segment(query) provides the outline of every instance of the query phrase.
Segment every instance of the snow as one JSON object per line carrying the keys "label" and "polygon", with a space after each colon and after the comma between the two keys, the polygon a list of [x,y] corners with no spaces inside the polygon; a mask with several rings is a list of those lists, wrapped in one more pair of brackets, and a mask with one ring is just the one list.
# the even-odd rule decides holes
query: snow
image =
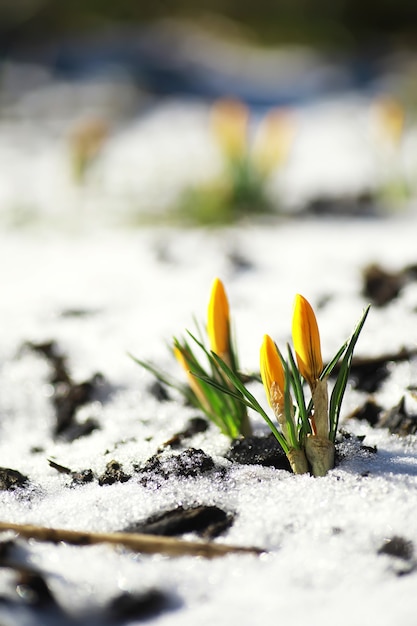
{"label": "snow", "polygon": [[[318,313],[324,352],[329,355],[350,332],[365,303],[359,295],[360,269],[369,260],[400,266],[414,259],[415,218],[409,213],[401,217],[363,222],[352,220],[294,221],[209,232],[153,229],[70,234],[55,231],[2,233],[0,267],[3,307],[0,380],[1,444],[2,465],[23,471],[35,485],[29,497],[12,492],[1,492],[1,520],[94,531],[114,531],[178,504],[215,504],[238,515],[232,529],[216,541],[265,549],[261,557],[232,555],[213,561],[190,557],[142,556],[104,546],[76,547],[30,542],[27,560],[44,571],[62,606],[83,617],[122,591],[134,592],[153,587],[165,589],[178,598],[179,607],[154,618],[155,624],[255,623],[273,624],[283,614],[291,625],[308,619],[314,624],[365,622],[412,624],[416,607],[413,593],[414,575],[398,577],[395,572],[403,566],[399,559],[378,554],[378,549],[392,536],[416,538],[417,445],[414,436],[402,438],[350,421],[346,428],[365,437],[365,444],[379,448],[376,456],[355,451],[325,478],[317,479],[259,466],[233,466],[222,457],[228,441],[213,428],[193,438],[193,445],[209,453],[228,470],[225,477],[169,480],[158,489],[141,486],[134,477],[126,483],[100,487],[97,483],[70,488],[68,477],[48,467],[47,458],[74,469],[92,468],[99,475],[113,457],[128,471],[154,454],[158,446],[183,427],[191,412],[177,399],[160,405],[146,390],[151,377],[128,358],[127,352],[159,363],[182,377],[166,351],[165,342],[192,324],[192,313],[203,319],[212,276],[222,275],[229,294],[242,360],[248,369],[256,368],[261,334],[269,331],[280,344],[288,338],[293,294],[300,290],[314,303],[328,293],[333,299]],[[70,370],[77,381],[101,371],[115,390],[106,402],[97,401],[85,411],[99,420],[101,429],[70,444],[52,439],[52,410],[48,399],[47,367],[41,357],[19,350],[25,341],[43,341],[53,338],[68,355]],[[358,344],[359,354],[379,353],[415,345],[414,306],[405,296],[385,309],[373,309]],[[386,407],[393,406],[416,374],[410,365],[389,392],[380,391]],[[227,251],[236,246],[254,261],[254,269],[236,274],[227,258]],[[26,623],[4,607],[0,610],[4,624]],[[84,317],[62,317],[61,312],[70,308],[92,311]],[[154,250],[162,243],[174,262],[161,262]],[[43,448],[37,455],[30,451],[36,446]]]}
{"label": "snow", "polygon": [[[399,576],[417,562],[377,553],[386,541],[396,536],[417,542],[417,445],[415,436],[400,437],[345,418],[366,396],[348,387],[340,425],[378,450],[374,455],[347,444],[343,461],[324,478],[297,476],[270,467],[234,465],[223,456],[230,442],[213,427],[193,437],[189,444],[210,454],[225,474],[167,480],[158,487],[140,484],[135,474],[125,483],[101,486],[96,482],[70,488],[70,478],[49,466],[48,458],[74,470],[90,468],[99,476],[109,461],[116,458],[127,472],[148,459],[195,414],[174,394],[170,402],[159,403],[148,391],[152,377],[131,360],[128,352],[182,378],[165,344],[193,327],[193,315],[203,323],[212,279],[219,275],[227,289],[243,368],[256,371],[262,335],[269,332],[280,346],[289,340],[293,295],[303,293],[317,311],[325,359],[330,358],[352,330],[367,302],[361,294],[363,266],[374,261],[393,271],[415,262],[417,214],[414,200],[395,213],[370,217],[276,218],[219,229],[113,225],[112,207],[122,206],[124,195],[138,191],[138,198],[158,198],[158,189],[170,199],[185,185],[217,172],[219,158],[202,125],[208,111],[198,103],[181,106],[170,103],[115,133],[85,187],[78,188],[66,177],[62,143],[55,137],[39,137],[45,159],[34,160],[17,145],[11,151],[12,133],[5,135],[1,197],[4,226],[0,234],[0,283],[2,287],[0,338],[0,464],[28,475],[32,485],[29,489],[0,492],[0,520],[70,529],[111,532],[178,505],[214,504],[237,516],[230,530],[215,542],[263,549],[263,555],[230,555],[220,558],[148,556],[104,545],[84,547],[19,540],[23,562],[42,570],[59,603],[82,625],[102,623],[99,611],[122,592],[137,593],[154,588],[168,592],[172,606],[152,618],[154,625],[208,626],[213,624],[270,625],[278,623],[344,626],[372,622],[379,626],[415,624],[415,571]],[[305,131],[296,146],[283,184],[290,197],[298,187],[302,198],[326,191],[352,189],[352,180],[361,188],[372,182],[374,163],[360,148],[361,125],[354,136],[338,116],[356,126],[352,106],[363,124],[369,109],[361,102],[328,103],[300,111]],[[70,373],[77,383],[102,372],[108,392],[78,411],[80,421],[94,416],[101,428],[70,443],[54,438],[48,364],[23,345],[53,339],[67,356]],[[386,307],[372,309],[357,346],[357,355],[374,356],[416,346],[415,318],[417,291],[412,282]],[[412,361],[392,365],[391,375],[374,397],[385,408],[392,408],[404,395],[412,411],[415,401],[407,388],[417,380],[417,363]],[[0,604],[1,622],[6,626],[44,625],[43,616],[4,604]],[[10,216],[23,197],[36,205],[37,219],[17,228]],[[311,155],[315,150],[343,154],[330,177],[329,162],[305,157],[312,168],[296,155]],[[13,587],[9,571],[0,570],[0,595],[11,597]],[[239,252],[252,266],[239,271],[230,257]],[[268,432],[259,417],[252,416],[257,433]],[[178,164],[181,145],[193,158]],[[52,166],[63,170],[46,185]],[[135,167],[147,166],[138,178]],[[75,212],[84,202],[85,215]]]}

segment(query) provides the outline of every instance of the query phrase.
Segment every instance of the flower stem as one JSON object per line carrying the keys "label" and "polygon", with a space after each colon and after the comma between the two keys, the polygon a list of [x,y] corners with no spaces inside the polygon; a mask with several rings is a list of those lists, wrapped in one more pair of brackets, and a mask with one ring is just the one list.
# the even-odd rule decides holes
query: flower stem
{"label": "flower stem", "polygon": [[325,476],[329,470],[333,468],[334,466],[335,447],[332,441],[326,438],[315,435],[310,435],[306,437],[305,444],[305,452],[312,469],[312,474],[316,477]]}
{"label": "flower stem", "polygon": [[295,448],[290,448],[286,455],[290,463],[292,470],[294,474],[303,474],[308,473],[308,465],[304,450]]}

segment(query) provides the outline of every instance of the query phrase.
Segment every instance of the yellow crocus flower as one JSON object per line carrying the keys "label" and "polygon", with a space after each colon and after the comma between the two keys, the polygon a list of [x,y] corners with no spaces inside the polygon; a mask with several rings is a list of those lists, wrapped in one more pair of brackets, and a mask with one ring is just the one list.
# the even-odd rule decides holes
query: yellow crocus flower
{"label": "yellow crocus flower", "polygon": [[298,293],[295,298],[292,325],[292,334],[294,347],[299,371],[309,384],[311,388],[315,387],[318,380],[323,369],[323,363],[321,351],[320,337],[316,318],[313,309],[307,300]]}
{"label": "yellow crocus flower", "polygon": [[229,305],[226,293],[222,282],[219,278],[215,278],[212,285],[211,293],[208,308],[208,314],[207,331],[211,350],[230,365],[230,322]]}
{"label": "yellow crocus flower", "polygon": [[286,110],[274,109],[268,113],[262,121],[256,134],[252,153],[255,164],[263,175],[267,176],[276,168],[281,167],[288,157],[294,136],[294,120],[292,114]]}
{"label": "yellow crocus flower", "polygon": [[387,142],[394,147],[398,147],[401,141],[403,134],[405,122],[405,112],[401,103],[394,98],[389,96],[387,96],[378,98],[374,106],[377,125],[377,130],[381,139]]}
{"label": "yellow crocus flower", "polygon": [[227,99],[222,99],[213,105],[211,118],[213,133],[225,157],[233,161],[243,158],[247,149],[247,141],[249,121],[249,111],[245,104],[237,100]]}
{"label": "yellow crocus flower", "polygon": [[186,351],[182,349],[176,345],[174,345],[173,350],[174,355],[176,359],[181,366],[184,370],[187,376],[188,382],[191,389],[197,398],[201,405],[205,410],[209,410],[209,406],[203,390],[200,385],[199,380],[192,374],[190,370],[190,366],[186,355]]}
{"label": "yellow crocus flower", "polygon": [[269,335],[264,335],[263,341],[260,352],[260,371],[262,380],[266,393],[268,401],[276,416],[281,415],[284,403],[285,376],[283,366],[278,351],[274,342]]}

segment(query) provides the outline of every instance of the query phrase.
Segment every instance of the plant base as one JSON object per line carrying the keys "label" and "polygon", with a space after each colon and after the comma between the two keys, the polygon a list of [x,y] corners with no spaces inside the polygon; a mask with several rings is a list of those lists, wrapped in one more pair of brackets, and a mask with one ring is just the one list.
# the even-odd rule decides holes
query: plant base
{"label": "plant base", "polygon": [[305,445],[305,450],[307,458],[311,466],[312,474],[317,477],[325,476],[329,470],[334,467],[335,448],[333,442],[325,438],[317,436],[311,435],[306,438]]}
{"label": "plant base", "polygon": [[287,455],[286,455],[290,463],[292,470],[294,474],[304,474],[309,472],[307,460],[305,454],[303,450],[293,448],[288,451]]}

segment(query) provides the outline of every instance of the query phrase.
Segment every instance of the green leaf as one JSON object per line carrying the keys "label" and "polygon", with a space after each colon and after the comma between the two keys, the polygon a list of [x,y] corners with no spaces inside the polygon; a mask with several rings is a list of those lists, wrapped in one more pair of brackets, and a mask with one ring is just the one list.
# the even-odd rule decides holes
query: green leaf
{"label": "green leaf", "polygon": [[237,376],[219,356],[212,352],[212,356],[220,367],[225,373],[228,378],[239,392],[242,394],[249,403],[250,407],[261,415],[266,422],[286,454],[289,450],[289,446],[285,438],[279,431],[253,395],[250,393]]}
{"label": "green leaf", "polygon": [[200,365],[196,358],[194,363],[190,365],[190,370],[192,374],[217,391],[221,392],[221,396],[217,393],[204,393],[213,407],[213,412],[216,413],[215,419],[212,418],[216,423],[221,422],[222,426],[222,431],[233,438],[239,435],[241,431],[241,426],[247,414],[245,407],[239,396],[233,397],[233,401],[225,391],[228,385],[228,380],[213,358],[213,353],[209,352],[202,342],[189,331],[187,332],[191,338],[207,357],[211,370],[211,377]]}
{"label": "green leaf", "polygon": [[349,340],[347,340],[341,347],[336,354],[327,365],[323,370],[319,378],[322,380],[330,375],[345,351],[348,345]]}
{"label": "green leaf", "polygon": [[368,305],[353,332],[341,364],[339,373],[337,377],[336,382],[331,395],[329,412],[330,420],[330,428],[329,439],[334,442],[335,440],[339,420],[341,405],[346,388],[350,370],[354,349],[370,309],[370,305]]}
{"label": "green leaf", "polygon": [[303,388],[302,379],[298,369],[290,346],[288,344],[288,355],[291,371],[291,377],[295,398],[299,411],[299,415],[302,426],[302,437],[298,436],[301,439],[311,432],[311,425],[308,417],[309,413],[306,407],[304,392]]}
{"label": "green leaf", "polygon": [[276,346],[280,359],[281,359],[284,371],[284,378],[285,382],[284,387],[284,410],[287,429],[290,442],[292,448],[299,448],[298,431],[296,434],[294,419],[294,409],[291,396],[291,376],[288,364],[284,359]]}
{"label": "green leaf", "polygon": [[195,405],[197,400],[195,395],[192,391],[188,386],[177,381],[172,377],[158,369],[149,362],[143,361],[128,353],[128,355],[132,360],[143,368],[150,372],[158,380],[169,387],[175,389],[189,401]]}

